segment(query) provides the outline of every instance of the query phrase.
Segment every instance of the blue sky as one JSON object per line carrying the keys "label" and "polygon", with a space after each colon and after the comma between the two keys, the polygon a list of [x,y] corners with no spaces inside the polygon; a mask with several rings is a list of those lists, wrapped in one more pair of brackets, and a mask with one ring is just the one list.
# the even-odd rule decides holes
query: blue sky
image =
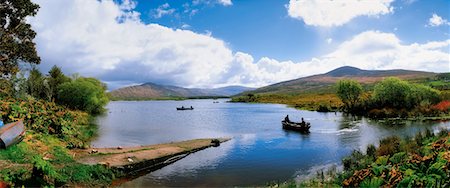
{"label": "blue sky", "polygon": [[30,21],[37,33],[36,42],[43,61],[41,68],[44,72],[54,64],[60,65],[67,74],[76,73],[97,77],[108,84],[111,89],[119,87],[147,82],[154,82],[189,87],[216,87],[230,85],[241,85],[257,87],[282,81],[325,72],[344,65],[354,66],[365,69],[408,69],[439,72],[450,72],[449,50],[450,39],[450,1],[446,0],[344,0],[195,0],[105,0],[99,1],[67,0],[63,2],[56,0],[33,0],[42,6],[37,16]]}
{"label": "blue sky", "polygon": [[[395,33],[404,43],[422,43],[437,40],[445,40],[449,38],[449,27],[425,27],[430,17],[434,13],[449,21],[450,13],[450,0],[435,0],[431,1],[423,0],[410,1],[402,0],[392,2],[394,9],[393,13],[377,17],[361,16],[340,27],[325,28],[309,26],[296,19],[289,16],[285,6],[290,2],[286,0],[235,0],[231,6],[222,6],[219,2],[209,1],[195,5],[192,1],[172,0],[138,0],[136,10],[140,12],[142,21],[146,23],[157,23],[172,28],[181,28],[185,26],[190,30],[200,33],[211,32],[214,37],[222,39],[234,50],[244,51],[251,54],[257,59],[266,56],[281,60],[307,60],[311,58],[333,50],[333,45],[328,45],[326,40],[331,37],[336,45],[350,37],[367,30],[376,30]],[[157,8],[166,3],[170,5],[170,9],[174,9],[173,13],[164,15],[160,18],[154,17],[157,12]],[[199,11],[192,16],[192,10]]]}

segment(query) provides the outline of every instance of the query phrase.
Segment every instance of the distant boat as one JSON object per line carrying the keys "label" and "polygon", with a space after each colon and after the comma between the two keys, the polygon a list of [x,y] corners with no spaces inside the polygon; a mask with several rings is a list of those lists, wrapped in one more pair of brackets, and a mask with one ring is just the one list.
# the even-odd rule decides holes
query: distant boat
{"label": "distant boat", "polygon": [[22,120],[16,122],[7,124],[1,127],[0,128],[0,149],[5,149],[10,146],[18,143],[22,141],[25,135],[25,127]]}
{"label": "distant boat", "polygon": [[178,107],[175,109],[180,110],[193,110],[195,109],[191,106],[192,107],[188,108],[183,107],[179,108]]}
{"label": "distant boat", "polygon": [[309,133],[309,131],[310,127],[311,127],[309,122],[299,122],[301,123],[294,122],[283,120],[282,123],[282,127],[283,129],[297,131],[303,133]]}
{"label": "distant boat", "polygon": [[220,103],[217,101],[213,101],[213,103]]}

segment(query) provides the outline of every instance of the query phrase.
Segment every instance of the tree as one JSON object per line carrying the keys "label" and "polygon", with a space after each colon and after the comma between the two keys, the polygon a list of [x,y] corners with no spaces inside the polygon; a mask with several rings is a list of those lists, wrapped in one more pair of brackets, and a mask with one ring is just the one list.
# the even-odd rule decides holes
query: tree
{"label": "tree", "polygon": [[104,107],[108,102],[108,98],[105,91],[107,86],[95,78],[80,78],[73,81],[61,84],[58,88],[58,95],[57,102],[66,106],[73,109],[80,110],[88,112],[92,114],[96,114],[102,112]]}
{"label": "tree", "polygon": [[57,98],[58,91],[58,87],[62,84],[71,81],[69,80],[71,79],[64,75],[60,68],[55,65],[54,65],[49,72],[48,83],[50,90],[50,98],[55,99],[53,98]]}
{"label": "tree", "polygon": [[382,107],[402,108],[406,106],[407,96],[411,89],[411,85],[407,82],[394,77],[390,77],[385,79],[379,83],[375,85],[373,93],[373,98],[372,98],[376,103]]}
{"label": "tree", "polygon": [[373,99],[378,105],[382,107],[405,108],[413,108],[417,106],[423,102],[434,104],[440,102],[440,92],[427,86],[419,84],[411,84],[405,81],[396,78],[390,77],[392,78],[387,78],[375,85],[373,95]]}
{"label": "tree", "polygon": [[353,80],[339,80],[337,84],[337,95],[341,100],[343,102],[346,109],[349,110],[353,109],[360,99],[360,95],[361,95],[363,91],[362,87],[357,81]]}
{"label": "tree", "polygon": [[27,85],[27,93],[32,96],[36,98],[46,98],[45,95],[44,82],[45,78],[39,70],[35,68],[33,68],[30,72],[26,83]]}
{"label": "tree", "polygon": [[26,18],[29,16],[34,16],[40,7],[29,0],[0,0],[0,78],[10,78],[19,71],[19,62],[27,62],[33,64],[40,64],[40,58],[37,53],[35,44],[33,40],[37,34],[32,29],[30,24],[26,23]]}
{"label": "tree", "polygon": [[410,108],[420,105],[423,102],[434,104],[438,103],[441,100],[439,91],[428,86],[418,84],[414,84],[409,87],[411,88],[408,94],[407,93],[405,104],[409,106],[406,106]]}

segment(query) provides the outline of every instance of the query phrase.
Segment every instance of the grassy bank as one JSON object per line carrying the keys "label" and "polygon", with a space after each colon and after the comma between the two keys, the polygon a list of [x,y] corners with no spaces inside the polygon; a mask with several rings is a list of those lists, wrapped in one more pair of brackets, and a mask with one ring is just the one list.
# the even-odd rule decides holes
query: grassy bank
{"label": "grassy bank", "polygon": [[448,187],[450,183],[450,136],[447,130],[443,130],[435,135],[429,130],[423,133],[419,133],[413,138],[388,137],[380,141],[378,148],[370,144],[364,153],[360,151],[356,151],[341,160],[345,169],[341,172],[332,171],[324,172],[318,172],[317,177],[307,180],[301,182],[291,181],[280,184],[274,184],[270,186],[291,187],[379,187],[383,186],[392,187]]}
{"label": "grassy bank", "polygon": [[113,171],[102,166],[97,165],[91,166],[78,163],[74,160],[74,156],[70,149],[75,148],[86,148],[91,140],[95,135],[98,128],[90,123],[91,117],[85,112],[69,110],[52,102],[48,102],[44,100],[37,100],[31,97],[24,99],[18,99],[7,97],[0,100],[0,109],[2,118],[7,123],[23,119],[27,130],[24,140],[20,143],[4,150],[0,150],[0,180],[14,186],[51,186],[72,185],[91,186],[108,185],[116,175]]}
{"label": "grassy bank", "polygon": [[232,102],[260,103],[267,103],[284,104],[300,109],[318,111],[337,111],[342,105],[342,103],[338,97],[333,93],[301,93],[297,94],[263,94],[249,95],[233,97],[231,101]]}

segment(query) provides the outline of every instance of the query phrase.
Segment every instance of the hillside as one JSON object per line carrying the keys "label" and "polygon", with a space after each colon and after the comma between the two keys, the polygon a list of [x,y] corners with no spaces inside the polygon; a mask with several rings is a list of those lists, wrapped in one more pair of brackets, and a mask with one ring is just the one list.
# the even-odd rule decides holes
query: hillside
{"label": "hillside", "polygon": [[174,86],[166,85],[160,85],[153,83],[145,83],[145,84],[133,86],[126,87],[111,91],[110,94],[113,99],[120,100],[143,99],[159,99],[163,98],[184,97],[191,97],[214,96],[230,96],[235,95],[242,92],[253,90],[253,88],[244,87],[240,86],[229,86],[225,87],[208,89],[194,88],[186,88]]}
{"label": "hillside", "polygon": [[344,66],[333,70],[324,74],[315,75],[296,79],[282,82],[267,86],[252,91],[249,93],[260,94],[264,93],[268,94],[285,93],[285,94],[302,92],[303,93],[317,92],[324,91],[328,91],[333,84],[342,79],[353,79],[359,82],[364,84],[368,84],[376,82],[381,80],[386,77],[390,77],[392,76],[407,80],[420,79],[431,77],[437,75],[436,73],[417,71],[403,70],[399,69],[393,70],[364,70],[357,68],[348,66]]}

